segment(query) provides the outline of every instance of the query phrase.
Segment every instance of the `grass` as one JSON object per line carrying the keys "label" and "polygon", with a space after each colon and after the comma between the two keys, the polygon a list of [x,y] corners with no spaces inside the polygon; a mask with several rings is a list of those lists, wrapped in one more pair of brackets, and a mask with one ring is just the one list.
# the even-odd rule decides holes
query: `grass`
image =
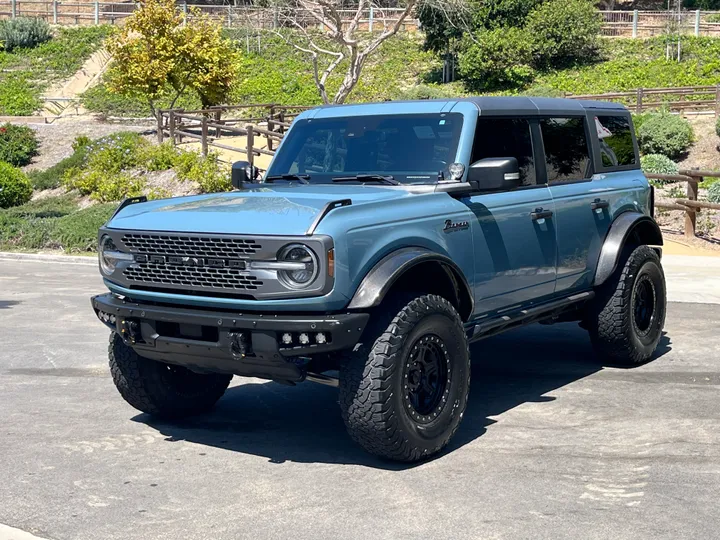
{"label": "grass", "polygon": [[87,58],[101,46],[103,40],[113,29],[109,26],[94,26],[90,27],[66,28],[59,29],[53,39],[32,49],[16,49],[12,53],[0,52],[0,115],[30,115],[41,106],[40,95],[54,82],[70,77],[81,67]]}
{"label": "grass", "polygon": [[77,198],[71,195],[65,195],[30,202],[24,205],[0,211],[0,250],[31,250],[54,249],[72,253],[83,253],[96,251],[97,230],[110,218],[117,204],[102,204],[79,210]]}

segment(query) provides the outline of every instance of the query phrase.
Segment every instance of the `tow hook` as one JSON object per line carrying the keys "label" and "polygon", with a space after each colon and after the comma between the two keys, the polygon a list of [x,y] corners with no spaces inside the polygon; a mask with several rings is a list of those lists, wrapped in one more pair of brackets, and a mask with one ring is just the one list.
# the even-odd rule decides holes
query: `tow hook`
{"label": "tow hook", "polygon": [[128,344],[133,345],[139,342],[143,342],[139,320],[129,319],[123,319],[121,322],[120,334],[123,340]]}
{"label": "tow hook", "polygon": [[230,352],[233,358],[240,359],[245,357],[249,351],[249,345],[247,333],[237,332],[229,332],[228,336],[230,344],[229,347]]}

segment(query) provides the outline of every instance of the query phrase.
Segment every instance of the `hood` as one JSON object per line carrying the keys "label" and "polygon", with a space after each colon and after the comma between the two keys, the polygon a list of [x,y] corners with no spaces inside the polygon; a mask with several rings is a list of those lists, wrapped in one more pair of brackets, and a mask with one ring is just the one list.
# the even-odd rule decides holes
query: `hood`
{"label": "hood", "polygon": [[412,196],[406,189],[399,187],[381,187],[365,185],[342,186],[322,184],[314,186],[310,185],[261,187],[246,191],[204,195],[152,201],[130,205],[122,210],[108,223],[108,227],[115,229],[159,231],[241,234],[289,235],[303,235],[328,202],[351,198],[353,205],[369,204],[373,202]]}

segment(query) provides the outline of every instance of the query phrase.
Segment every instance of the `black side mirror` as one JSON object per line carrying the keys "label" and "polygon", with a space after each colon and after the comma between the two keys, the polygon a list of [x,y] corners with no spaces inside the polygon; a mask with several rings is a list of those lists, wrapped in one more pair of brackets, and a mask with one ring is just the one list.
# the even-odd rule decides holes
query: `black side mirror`
{"label": "black side mirror", "polygon": [[474,186],[480,191],[504,191],[514,189],[521,185],[519,167],[517,159],[512,157],[506,158],[488,158],[477,161],[470,166],[468,173],[468,182]]}
{"label": "black side mirror", "polygon": [[237,189],[243,189],[248,186],[245,185],[255,183],[258,173],[258,169],[246,161],[237,161],[232,164],[231,177],[231,184]]}

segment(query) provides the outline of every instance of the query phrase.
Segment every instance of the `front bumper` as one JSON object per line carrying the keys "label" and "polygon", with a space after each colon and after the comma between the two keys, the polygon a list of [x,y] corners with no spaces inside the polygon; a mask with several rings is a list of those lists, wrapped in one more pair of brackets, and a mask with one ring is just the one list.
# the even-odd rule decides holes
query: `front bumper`
{"label": "front bumper", "polygon": [[[224,311],[214,311],[148,303],[140,303],[109,293],[91,298],[92,307],[99,319],[118,334],[143,357],[184,366],[199,372],[217,372],[294,382],[303,380],[304,374],[300,362],[294,362],[293,358],[324,354],[352,348],[358,342],[369,319],[369,314],[359,313],[328,315],[302,315],[248,314]],[[282,343],[283,334],[289,334],[292,338],[292,344]],[[303,344],[303,334],[309,339],[309,343]]]}

